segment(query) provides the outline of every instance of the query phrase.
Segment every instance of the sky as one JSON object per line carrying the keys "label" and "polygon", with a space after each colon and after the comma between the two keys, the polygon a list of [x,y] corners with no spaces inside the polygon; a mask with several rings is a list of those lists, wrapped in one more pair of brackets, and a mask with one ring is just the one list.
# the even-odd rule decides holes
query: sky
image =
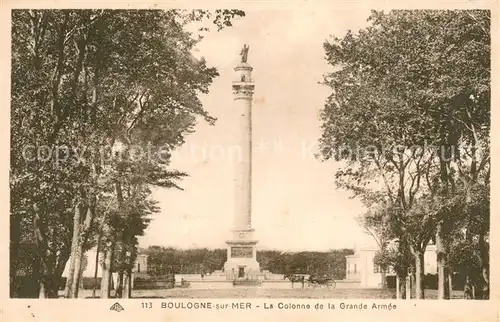
{"label": "sky", "polygon": [[210,248],[225,248],[233,222],[233,169],[238,156],[232,134],[235,124],[231,83],[235,75],[233,68],[240,60],[239,52],[245,43],[250,46],[248,62],[253,68],[255,87],[252,110],[253,157],[252,162],[252,223],[258,243],[258,249],[276,249],[284,251],[323,251],[331,249],[350,248],[375,245],[373,239],[364,232],[354,219],[365,211],[360,202],[349,198],[349,193],[335,187],[334,174],[338,166],[334,161],[322,162],[315,158],[320,131],[319,112],[331,90],[319,83],[331,68],[324,59],[323,42],[332,35],[341,37],[350,29],[356,31],[365,25],[370,10],[342,11],[316,6],[314,10],[246,11],[246,17],[233,21],[234,27],[207,33],[193,54],[205,57],[208,64],[217,68],[220,74],[210,88],[210,93],[202,97],[204,108],[218,120],[213,127],[201,120],[196,128],[196,132],[188,136],[185,144],[172,158],[172,167],[190,174],[180,182],[183,191],[159,189],[154,190],[154,198],[159,201],[160,213],[154,215],[153,220],[140,240],[140,248],[155,245],[185,248],[205,247]]}

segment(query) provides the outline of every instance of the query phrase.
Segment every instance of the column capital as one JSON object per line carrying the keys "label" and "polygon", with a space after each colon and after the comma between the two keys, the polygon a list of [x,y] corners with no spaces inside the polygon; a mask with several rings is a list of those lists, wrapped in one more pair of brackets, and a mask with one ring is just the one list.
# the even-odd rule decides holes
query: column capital
{"label": "column capital", "polygon": [[233,90],[234,99],[251,99],[253,96],[254,90],[254,86],[252,83],[238,82],[233,82],[232,88]]}

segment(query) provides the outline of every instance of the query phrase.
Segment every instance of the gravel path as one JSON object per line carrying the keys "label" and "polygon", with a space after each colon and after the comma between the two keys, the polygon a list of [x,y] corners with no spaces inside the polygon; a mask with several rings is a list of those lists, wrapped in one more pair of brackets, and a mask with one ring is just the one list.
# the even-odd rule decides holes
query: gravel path
{"label": "gravel path", "polygon": [[[317,299],[390,299],[395,298],[395,290],[365,289],[336,289],[332,290],[322,289],[270,289],[256,287],[252,288],[211,289],[188,289],[180,288],[160,290],[139,290],[133,291],[133,298],[294,298]],[[436,299],[437,295],[437,290],[426,290],[426,299]],[[79,292],[81,298],[90,298],[93,292],[89,290],[83,290]],[[453,291],[452,296],[455,300],[462,297],[462,291]],[[96,295],[99,296],[99,290]]]}

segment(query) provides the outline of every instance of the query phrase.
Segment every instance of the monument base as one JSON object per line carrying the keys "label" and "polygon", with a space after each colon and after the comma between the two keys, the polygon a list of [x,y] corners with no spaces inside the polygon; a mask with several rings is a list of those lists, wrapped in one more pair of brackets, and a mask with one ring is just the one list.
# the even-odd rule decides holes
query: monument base
{"label": "monument base", "polygon": [[252,259],[248,260],[239,258],[234,258],[227,261],[224,265],[224,271],[228,274],[230,279],[253,279],[257,278],[260,274],[260,264],[256,260]]}
{"label": "monument base", "polygon": [[258,241],[251,239],[253,230],[234,231],[234,239],[226,242],[228,245],[227,260],[224,266],[224,271],[227,275],[229,279],[257,279],[260,274],[261,276],[260,265],[256,259],[256,245]]}

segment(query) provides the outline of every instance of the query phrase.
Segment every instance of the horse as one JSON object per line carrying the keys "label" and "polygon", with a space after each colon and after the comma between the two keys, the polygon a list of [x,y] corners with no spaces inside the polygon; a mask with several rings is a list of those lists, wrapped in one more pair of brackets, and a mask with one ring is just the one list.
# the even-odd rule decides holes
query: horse
{"label": "horse", "polygon": [[308,280],[308,287],[312,286],[314,289],[315,287],[324,285],[329,289],[335,288],[336,284],[333,278],[326,276],[318,277],[311,275]]}
{"label": "horse", "polygon": [[284,277],[284,279],[286,279],[290,280],[292,284],[292,289],[295,282],[301,282],[303,287],[304,285],[304,277],[299,275],[289,274],[285,274]]}

